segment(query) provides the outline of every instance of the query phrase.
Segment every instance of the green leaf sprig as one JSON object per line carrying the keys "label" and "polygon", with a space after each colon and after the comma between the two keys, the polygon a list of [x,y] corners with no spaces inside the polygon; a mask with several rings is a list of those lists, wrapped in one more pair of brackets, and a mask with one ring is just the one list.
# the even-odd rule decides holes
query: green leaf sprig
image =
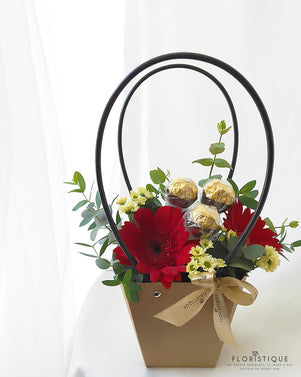
{"label": "green leaf sprig", "polygon": [[[232,169],[232,167],[229,162],[228,163],[225,159],[217,158],[217,154],[218,155],[224,152],[225,148],[225,143],[222,142],[222,136],[229,132],[229,131],[232,127],[230,125],[227,129],[226,124],[224,120],[217,124],[217,128],[220,136],[218,142],[214,143],[212,143],[209,149],[210,152],[213,156],[213,158],[203,158],[195,160],[191,163],[198,163],[204,166],[210,166],[209,176],[207,180],[215,177],[217,176],[212,176],[212,174],[214,166],[221,168],[228,168]],[[204,185],[204,180],[203,180],[199,182],[200,186]]]}

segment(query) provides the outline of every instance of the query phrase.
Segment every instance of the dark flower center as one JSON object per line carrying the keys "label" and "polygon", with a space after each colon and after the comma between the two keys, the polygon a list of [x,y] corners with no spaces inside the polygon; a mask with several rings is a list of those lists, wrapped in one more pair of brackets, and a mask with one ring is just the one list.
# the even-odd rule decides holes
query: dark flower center
{"label": "dark flower center", "polygon": [[158,256],[162,251],[161,246],[158,242],[150,242],[150,246],[154,251]]}

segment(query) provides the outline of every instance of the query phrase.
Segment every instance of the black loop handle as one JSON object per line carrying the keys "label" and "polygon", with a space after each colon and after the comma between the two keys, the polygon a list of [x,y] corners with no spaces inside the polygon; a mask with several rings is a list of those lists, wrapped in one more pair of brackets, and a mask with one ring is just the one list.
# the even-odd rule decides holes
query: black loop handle
{"label": "black loop handle", "polygon": [[104,190],[102,171],[101,155],[104,132],[108,117],[118,97],[125,87],[140,73],[146,69],[156,64],[175,59],[184,59],[195,60],[211,64],[227,72],[237,80],[247,91],[253,100],[260,114],[265,130],[267,145],[267,165],[263,189],[256,209],[251,220],[244,231],[235,247],[226,259],[226,264],[230,261],[237,251],[242,245],[255,224],[261,212],[266,200],[270,186],[272,177],[274,161],[274,146],[272,129],[268,115],[263,103],[259,96],[251,84],[239,72],[229,65],[218,59],[202,54],[186,52],[179,52],[162,55],[151,59],[140,65],[129,74],[119,85],[110,98],[105,108],[100,121],[97,137],[96,146],[96,171],[98,187],[103,207],[108,219],[111,228],[120,246],[132,264],[136,266],[137,263],[122,239],[119,233],[116,225],[111,214],[107,199]]}
{"label": "black loop handle", "polygon": [[231,165],[233,169],[229,169],[228,178],[232,178],[235,168],[237,160],[238,150],[239,133],[238,129],[237,118],[233,103],[228,93],[224,87],[221,82],[208,72],[198,67],[192,65],[182,64],[172,64],[160,67],[151,71],[141,78],[134,86],[125,99],[123,107],[120,114],[118,130],[118,150],[120,163],[123,175],[129,192],[133,189],[132,188],[127,172],[123,155],[122,138],[123,123],[127,107],[133,95],[143,82],[153,75],[165,70],[179,68],[183,68],[193,70],[198,72],[204,75],[217,85],[223,94],[228,104],[231,114],[233,124],[234,134],[234,143],[232,159]]}

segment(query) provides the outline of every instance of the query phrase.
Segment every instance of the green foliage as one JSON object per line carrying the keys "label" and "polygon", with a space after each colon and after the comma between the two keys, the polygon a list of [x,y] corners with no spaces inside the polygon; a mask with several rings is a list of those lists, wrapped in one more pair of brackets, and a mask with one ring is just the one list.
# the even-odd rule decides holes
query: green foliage
{"label": "green foliage", "polygon": [[237,196],[238,198],[239,192],[239,191],[238,187],[234,181],[232,180],[234,179],[228,178],[227,179],[227,180],[232,186],[234,190],[236,198]]}
{"label": "green foliage", "polygon": [[122,282],[119,280],[103,280],[102,283],[107,286],[117,286],[121,284]]}
{"label": "green foliage", "polygon": [[150,177],[153,183],[158,184],[164,183],[166,181],[167,177],[165,173],[158,167],[156,170],[151,170],[150,173]]}
{"label": "green foliage", "polygon": [[213,159],[211,158],[203,158],[201,159],[195,160],[191,163],[198,163],[204,166],[211,166],[213,163]]}
{"label": "green foliage", "polygon": [[[221,168],[227,168],[232,169],[231,165],[225,159],[217,158],[216,157],[218,155],[224,152],[225,148],[225,143],[221,142],[222,136],[228,132],[231,128],[232,127],[226,128],[226,124],[225,121],[221,121],[217,126],[218,130],[220,136],[218,142],[212,143],[209,149],[210,153],[215,157],[212,158],[203,158],[195,160],[191,163],[196,163],[200,164],[204,166],[210,166],[209,178],[213,177],[212,176],[213,167],[215,166]],[[204,185],[204,180],[201,180],[199,183],[200,187]]]}
{"label": "green foliage", "polygon": [[216,158],[214,162],[214,165],[220,168],[231,168],[229,169],[233,170],[232,166],[225,160],[224,159]]}
{"label": "green foliage", "polygon": [[209,150],[212,155],[216,155],[221,153],[224,152],[225,148],[225,143],[212,143],[209,149]]}
{"label": "green foliage", "polygon": [[111,263],[106,259],[102,258],[97,258],[95,262],[96,262],[97,267],[99,267],[101,269],[109,269],[107,268],[111,267]]}
{"label": "green foliage", "polygon": [[265,248],[261,245],[254,244],[247,246],[244,252],[244,257],[250,260],[254,260],[261,257],[265,254]]}
{"label": "green foliage", "polygon": [[218,174],[219,175],[214,175],[209,178],[203,179],[198,182],[198,184],[201,188],[202,187],[210,180],[215,179],[221,179],[222,177],[222,175]]}

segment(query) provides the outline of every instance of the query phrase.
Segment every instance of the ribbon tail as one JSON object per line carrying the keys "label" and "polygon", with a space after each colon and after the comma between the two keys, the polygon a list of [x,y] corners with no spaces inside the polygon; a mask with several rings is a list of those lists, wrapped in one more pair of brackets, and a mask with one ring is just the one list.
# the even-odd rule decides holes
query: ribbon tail
{"label": "ribbon tail", "polygon": [[214,305],[213,310],[213,317],[215,329],[218,337],[222,342],[228,343],[236,346],[236,344],[232,332],[230,324],[230,320],[226,304],[223,295],[218,288],[213,295],[213,301]]}
{"label": "ribbon tail", "polygon": [[172,324],[178,327],[180,327],[189,321],[200,312],[206,302],[213,292],[213,290],[209,288],[201,288],[191,293],[174,304],[168,307],[162,311],[153,316],[162,320]]}

